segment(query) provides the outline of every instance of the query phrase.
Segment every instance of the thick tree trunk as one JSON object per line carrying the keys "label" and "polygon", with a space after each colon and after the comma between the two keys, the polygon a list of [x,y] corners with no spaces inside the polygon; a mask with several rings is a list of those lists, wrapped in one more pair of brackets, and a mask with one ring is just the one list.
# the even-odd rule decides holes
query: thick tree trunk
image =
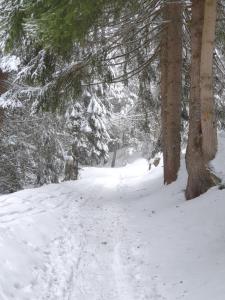
{"label": "thick tree trunk", "polygon": [[201,113],[200,88],[201,63],[202,43],[202,35],[204,19],[204,8],[205,0],[192,0],[192,13],[191,36],[192,57],[191,68],[191,85],[189,109],[189,126],[188,143],[186,157],[186,162],[188,174],[188,182],[186,190],[186,198],[189,199],[195,198],[206,191],[215,184],[207,165],[206,166],[203,151]]}
{"label": "thick tree trunk", "polygon": [[180,145],[181,115],[181,97],[182,77],[181,75],[182,69],[182,4],[180,3],[170,2],[172,3],[165,4],[163,13],[166,23],[162,34],[161,55],[161,92],[162,104],[161,102],[162,130],[163,158],[164,162],[164,183],[169,184],[176,180],[178,171],[180,166]]}
{"label": "thick tree trunk", "polygon": [[204,11],[204,20],[202,37],[202,41],[200,75],[200,90],[201,112],[201,117],[203,152],[206,163],[214,158],[217,150],[217,133],[215,111],[215,104],[213,96],[213,57],[215,34],[216,22],[217,0],[205,0]]}

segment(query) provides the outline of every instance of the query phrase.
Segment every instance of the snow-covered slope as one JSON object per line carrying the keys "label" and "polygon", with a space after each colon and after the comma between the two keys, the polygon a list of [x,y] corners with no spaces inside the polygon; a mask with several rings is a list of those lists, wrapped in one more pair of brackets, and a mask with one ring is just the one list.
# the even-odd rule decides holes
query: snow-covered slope
{"label": "snow-covered slope", "polygon": [[[177,182],[165,187],[162,183],[162,166],[153,167],[149,173],[147,161],[141,159],[123,168],[86,168],[82,174],[82,180],[47,186],[37,189],[27,190],[0,197],[0,300],[9,300],[117,300],[174,300],[178,299],[193,300],[225,300],[225,192],[214,188],[204,195],[192,201],[185,201],[183,191],[185,187],[186,175],[183,167]],[[218,160],[213,163],[218,165]]]}

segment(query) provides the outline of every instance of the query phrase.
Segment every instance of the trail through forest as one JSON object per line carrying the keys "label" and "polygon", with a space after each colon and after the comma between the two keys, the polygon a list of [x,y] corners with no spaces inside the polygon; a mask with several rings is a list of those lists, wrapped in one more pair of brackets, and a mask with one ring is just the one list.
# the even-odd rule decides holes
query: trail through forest
{"label": "trail through forest", "polygon": [[85,168],[79,181],[46,186],[38,189],[26,190],[9,195],[0,197],[0,269],[0,299],[36,300],[151,300],[165,299],[170,300],[180,299],[193,300],[222,299],[225,291],[224,284],[225,275],[224,268],[225,262],[224,255],[225,237],[223,192],[213,189],[210,196],[201,196],[198,201],[188,202],[184,200],[183,188],[186,176],[185,172],[181,172],[178,183],[165,187],[162,181],[162,166],[154,167],[149,173],[147,161],[140,159],[122,168]]}

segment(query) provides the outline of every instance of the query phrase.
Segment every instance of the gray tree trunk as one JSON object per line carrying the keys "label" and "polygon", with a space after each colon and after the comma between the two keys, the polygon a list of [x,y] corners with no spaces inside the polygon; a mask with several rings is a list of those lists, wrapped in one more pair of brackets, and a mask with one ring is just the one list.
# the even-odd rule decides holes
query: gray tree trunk
{"label": "gray tree trunk", "polygon": [[113,157],[112,160],[111,164],[111,168],[114,168],[116,163],[116,159],[118,147],[118,143],[116,142],[114,145]]}

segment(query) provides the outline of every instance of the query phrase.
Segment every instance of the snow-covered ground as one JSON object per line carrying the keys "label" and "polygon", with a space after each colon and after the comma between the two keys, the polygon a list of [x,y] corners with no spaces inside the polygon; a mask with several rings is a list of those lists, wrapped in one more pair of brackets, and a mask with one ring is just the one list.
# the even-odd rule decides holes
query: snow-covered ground
{"label": "snow-covered ground", "polygon": [[[153,167],[149,173],[147,162],[142,158],[123,168],[86,168],[82,174],[82,180],[47,186],[37,189],[31,189],[0,197],[0,300],[124,300],[174,300],[178,299],[193,300],[225,300],[225,192],[214,188],[204,195],[192,201],[185,201],[183,191],[185,187],[186,175],[183,167],[177,183],[165,187],[162,183],[162,166]],[[213,165],[221,167],[219,171],[222,175],[224,163],[223,155],[220,154]]]}

